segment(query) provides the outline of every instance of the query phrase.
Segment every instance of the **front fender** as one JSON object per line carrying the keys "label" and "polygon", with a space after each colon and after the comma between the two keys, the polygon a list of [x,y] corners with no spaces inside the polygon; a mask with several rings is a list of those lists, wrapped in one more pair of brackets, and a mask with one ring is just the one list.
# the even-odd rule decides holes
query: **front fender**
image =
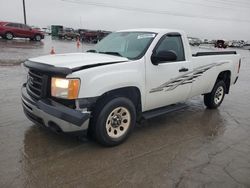
{"label": "front fender", "polygon": [[80,98],[98,97],[109,91],[125,87],[136,87],[140,90],[142,98],[142,104],[144,104],[144,98],[145,94],[143,93],[145,90],[145,67],[144,60],[140,60],[136,61],[132,61],[116,64],[105,65],[103,66],[91,68],[75,72],[67,77],[77,78],[81,78],[81,83],[79,97]]}

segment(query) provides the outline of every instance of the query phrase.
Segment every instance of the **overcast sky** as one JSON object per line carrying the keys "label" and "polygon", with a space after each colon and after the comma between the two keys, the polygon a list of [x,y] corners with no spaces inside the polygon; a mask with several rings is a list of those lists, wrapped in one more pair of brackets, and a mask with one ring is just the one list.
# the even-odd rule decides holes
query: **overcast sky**
{"label": "overcast sky", "polygon": [[[69,27],[109,30],[113,31],[116,30],[133,28],[148,27],[173,28],[185,30],[189,36],[194,36],[203,38],[239,39],[250,40],[250,1],[246,0],[152,0],[148,1],[144,0],[26,0],[27,21],[29,25],[33,25],[41,27],[47,26],[53,24],[63,25]],[[0,20],[18,22],[23,22],[22,0],[0,0]]]}

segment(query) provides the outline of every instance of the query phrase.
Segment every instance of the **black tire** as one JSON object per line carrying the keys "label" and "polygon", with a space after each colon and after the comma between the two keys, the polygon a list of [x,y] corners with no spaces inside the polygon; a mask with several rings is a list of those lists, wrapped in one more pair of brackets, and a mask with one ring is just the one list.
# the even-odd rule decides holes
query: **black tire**
{"label": "black tire", "polygon": [[[207,108],[211,109],[215,109],[219,107],[223,101],[224,99],[226,89],[226,85],[225,85],[224,81],[218,81],[215,85],[211,93],[205,94],[204,97],[204,103],[207,107]],[[222,88],[222,92],[221,90]]]}
{"label": "black tire", "polygon": [[[128,137],[132,131],[136,123],[136,110],[134,104],[128,99],[124,97],[118,97],[110,100],[107,100],[100,103],[102,104],[96,104],[98,105],[96,109],[93,113],[93,116],[91,120],[91,128],[93,132],[93,135],[96,141],[100,144],[104,146],[108,146],[109,147],[118,145],[125,141]],[[128,117],[127,121],[127,128],[122,128],[123,124],[123,121],[127,120],[126,119],[122,119],[122,116],[120,121],[121,125],[116,125],[120,127],[113,127],[113,124],[108,125],[108,121],[109,123],[111,117],[113,123],[113,118],[117,116],[115,115],[112,116],[114,110],[119,108],[126,109],[130,118],[130,122]],[[114,136],[116,136],[115,133],[116,130],[117,134],[121,133],[122,135],[120,137],[114,138],[110,136],[111,132],[110,129],[114,130]],[[108,130],[107,126],[111,126]]]}
{"label": "black tire", "polygon": [[34,40],[37,41],[41,41],[42,37],[41,35],[37,34],[36,36],[35,34]]}
{"label": "black tire", "polygon": [[6,32],[4,38],[8,40],[12,40],[14,37],[14,35],[10,32]]}

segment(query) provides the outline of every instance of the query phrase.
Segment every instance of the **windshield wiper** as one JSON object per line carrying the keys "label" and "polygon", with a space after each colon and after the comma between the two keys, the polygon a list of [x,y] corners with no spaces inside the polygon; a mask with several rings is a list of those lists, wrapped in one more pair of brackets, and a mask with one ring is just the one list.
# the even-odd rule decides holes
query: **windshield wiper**
{"label": "windshield wiper", "polygon": [[89,49],[91,50],[87,50],[86,52],[95,53],[97,53],[97,51],[93,49]]}
{"label": "windshield wiper", "polygon": [[104,54],[113,55],[123,57],[119,52],[100,52],[98,53]]}
{"label": "windshield wiper", "polygon": [[118,56],[123,57],[119,52],[99,52],[93,49],[91,49],[85,52],[95,53],[98,53],[105,54]]}

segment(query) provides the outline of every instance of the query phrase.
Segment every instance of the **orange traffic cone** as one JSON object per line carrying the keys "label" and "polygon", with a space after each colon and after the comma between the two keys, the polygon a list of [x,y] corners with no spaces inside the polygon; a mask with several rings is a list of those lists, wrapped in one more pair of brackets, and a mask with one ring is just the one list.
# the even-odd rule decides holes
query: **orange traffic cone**
{"label": "orange traffic cone", "polygon": [[52,46],[50,53],[51,55],[55,54],[54,46],[53,48]]}
{"label": "orange traffic cone", "polygon": [[78,37],[77,39],[77,48],[81,47],[80,46],[80,41]]}

